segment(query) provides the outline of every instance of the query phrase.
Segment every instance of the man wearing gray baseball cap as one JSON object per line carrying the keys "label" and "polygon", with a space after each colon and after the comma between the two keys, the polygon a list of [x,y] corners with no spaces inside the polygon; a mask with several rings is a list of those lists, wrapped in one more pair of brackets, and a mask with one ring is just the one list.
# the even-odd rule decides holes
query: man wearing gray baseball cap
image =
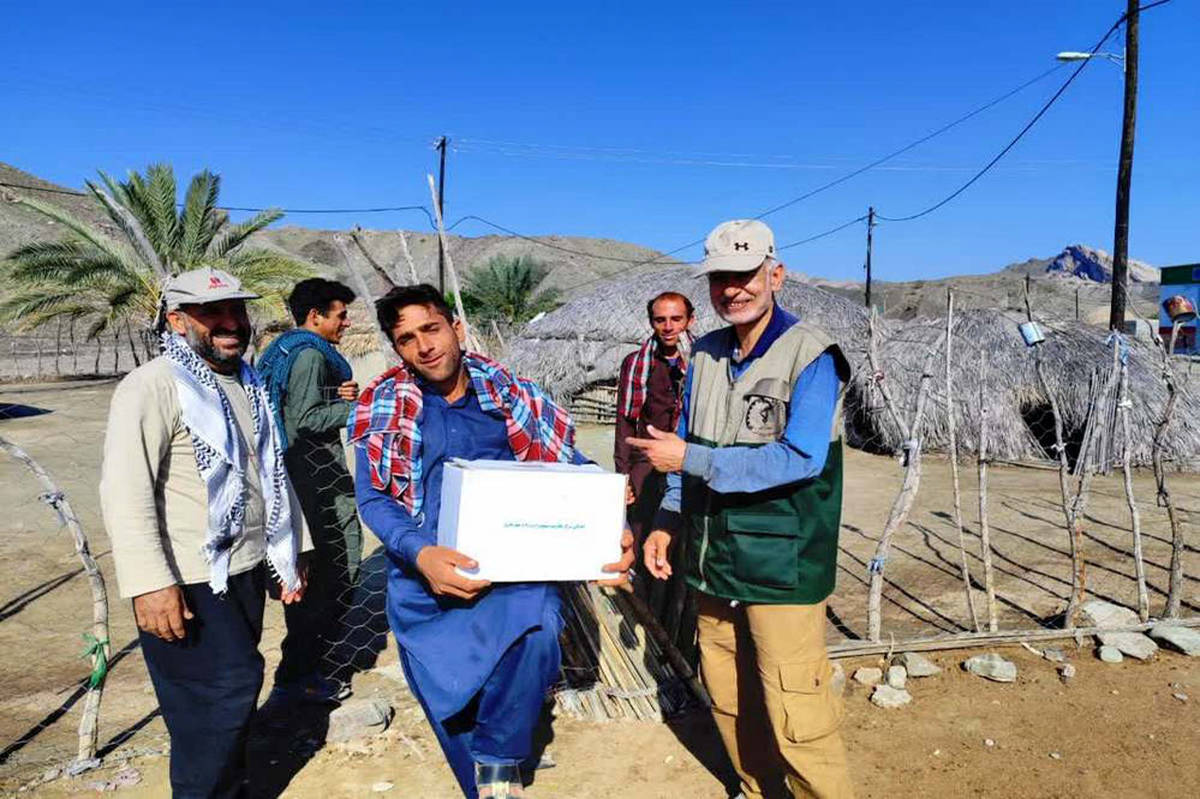
{"label": "man wearing gray baseball cap", "polygon": [[276,587],[283,603],[299,602],[306,586],[297,555],[311,547],[298,502],[286,473],[273,414],[266,391],[243,359],[251,331],[245,300],[258,297],[225,271],[199,268],[170,278],[163,287],[163,354],[126,375],[113,394],[105,439],[100,494],[121,596],[132,599],[142,651],[171,739],[171,788],[175,797],[233,797],[245,795],[245,751],[248,728],[263,680],[263,659],[258,650],[267,586]]}
{"label": "man wearing gray baseball cap", "polygon": [[[629,439],[659,471],[668,472],[668,486],[653,530],[643,547],[646,569],[659,580],[671,576],[671,561],[686,563],[686,582],[697,592],[699,649],[703,681],[712,699],[714,719],[748,799],[774,795],[785,781],[794,796],[849,797],[852,791],[841,734],[842,700],[832,689],[832,670],[824,645],[825,603],[834,586],[842,486],[841,399],[850,369],[840,349],[826,333],[780,307],[775,300],[785,278],[770,228],[758,220],[733,220],[717,226],[707,238],[699,274],[707,277],[712,306],[728,326],[709,333],[695,343],[676,432],[649,430],[650,437]],[[672,546],[684,546],[683,559],[667,557]]]}

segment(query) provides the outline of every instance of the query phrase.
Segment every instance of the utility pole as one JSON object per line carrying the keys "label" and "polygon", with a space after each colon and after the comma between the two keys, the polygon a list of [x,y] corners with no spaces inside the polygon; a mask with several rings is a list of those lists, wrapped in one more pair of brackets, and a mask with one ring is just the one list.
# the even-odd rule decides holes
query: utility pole
{"label": "utility pole", "polygon": [[865,305],[869,310],[872,306],[871,296],[872,280],[872,259],[873,237],[873,228],[875,225],[875,213],[873,207],[869,207],[867,219],[868,220],[867,235],[867,249],[865,265],[866,274],[865,291]]}
{"label": "utility pole", "polygon": [[[434,147],[440,152],[439,161],[438,194],[437,198],[439,215],[445,220],[444,207],[444,195],[446,152],[448,141],[447,137],[441,136]],[[445,294],[445,252],[441,237],[439,237],[438,266],[438,285],[440,293]]]}
{"label": "utility pole", "polygon": [[1116,194],[1112,275],[1112,290],[1110,312],[1110,329],[1123,330],[1129,289],[1128,252],[1130,190],[1133,162],[1137,91],[1139,0],[1127,0],[1127,11],[1125,17],[1126,39],[1124,59],[1124,109]]}

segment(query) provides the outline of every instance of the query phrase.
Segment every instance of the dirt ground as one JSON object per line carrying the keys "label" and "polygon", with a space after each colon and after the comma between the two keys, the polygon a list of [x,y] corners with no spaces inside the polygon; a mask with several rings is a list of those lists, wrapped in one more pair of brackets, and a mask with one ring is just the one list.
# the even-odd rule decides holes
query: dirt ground
{"label": "dirt ground", "polygon": [[[934,653],[944,674],[912,683],[913,705],[888,712],[868,704],[865,691],[850,682],[845,734],[861,796],[1183,796],[1199,794],[1200,672],[1197,662],[1165,651],[1148,663],[1103,664],[1095,659],[1089,639],[1081,650],[1064,641],[1079,674],[1064,686],[1051,665],[1016,646],[1001,650],[1021,667],[1016,685],[990,684],[957,669],[966,652]],[[37,797],[85,795],[130,763],[141,782],[119,790],[127,796],[166,796],[166,736],[141,659],[129,606],[117,600],[96,491],[103,428],[112,382],[0,388],[0,411],[8,404],[21,415],[0,421],[0,434],[26,449],[52,472],[78,512],[111,587],[113,660],[99,730],[106,766],[97,772],[32,785],[72,756],[86,666],[80,656],[90,613],[90,596],[67,533],[37,496],[41,490],[28,473],[5,456],[0,462],[0,653],[0,794],[28,786]],[[384,698],[398,710],[390,730],[366,743],[320,747],[311,725],[267,719],[256,732],[253,750],[257,794],[331,798],[369,795],[377,782],[394,784],[380,795],[453,797],[454,786],[423,720],[396,676],[394,644],[380,640],[368,649],[354,682],[355,698]],[[627,722],[598,725],[557,718],[547,751],[558,766],[537,772],[532,796],[722,797],[720,749],[704,716],[695,715],[667,725]],[[1001,628],[1034,630],[1063,609],[1070,571],[1055,474],[1031,468],[993,468],[990,509]],[[930,457],[910,524],[899,533],[886,567],[883,630],[896,639],[971,629],[963,598],[948,464],[944,458]],[[900,470],[892,459],[852,452],[848,456],[839,586],[830,603],[830,644],[866,637],[866,564],[900,482]],[[1130,606],[1135,600],[1128,513],[1119,480],[1098,478],[1089,506],[1085,543],[1089,593]],[[1152,476],[1138,475],[1135,482],[1142,516],[1152,613],[1162,611],[1170,546],[1165,514],[1155,507]],[[1200,573],[1195,520],[1200,507],[1200,486],[1195,475],[1176,475],[1171,483],[1189,538],[1184,564],[1189,575]],[[980,573],[974,463],[963,471],[966,536],[973,577]],[[277,657],[283,615],[271,606],[263,635],[269,677]],[[583,430],[580,446],[600,460],[611,443],[611,427]],[[1200,601],[1194,576],[1187,582],[1186,613],[1195,616]],[[846,661],[847,673],[873,659]]]}

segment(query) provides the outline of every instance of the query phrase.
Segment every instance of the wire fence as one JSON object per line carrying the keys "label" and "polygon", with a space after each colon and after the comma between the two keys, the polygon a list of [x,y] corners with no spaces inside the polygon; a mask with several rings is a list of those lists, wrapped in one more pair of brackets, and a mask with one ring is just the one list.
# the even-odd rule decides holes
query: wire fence
{"label": "wire fence", "polygon": [[127,324],[89,338],[84,325],[63,320],[31,332],[16,334],[0,329],[0,382],[54,380],[117,375],[123,374],[157,355],[157,344],[146,331],[137,331]]}
{"label": "wire fence", "polygon": [[[827,332],[843,343],[853,368],[843,408],[847,446],[836,589],[828,604],[828,641],[834,655],[942,645],[969,646],[1054,634],[1066,627],[1088,628],[1087,602],[1098,599],[1128,609],[1136,621],[1174,616],[1194,624],[1198,612],[1200,482],[1193,457],[1200,449],[1200,409],[1195,390],[1197,365],[1186,359],[1165,357],[1155,343],[1113,337],[1065,323],[1041,323],[1045,342],[1028,348],[1019,340],[1020,313],[976,311],[938,320],[851,322]],[[19,465],[0,458],[0,499],[8,511],[0,547],[0,564],[8,578],[0,606],[0,675],[6,685],[0,734],[0,788],[13,789],[72,760],[91,664],[82,657],[92,601],[70,539]],[[166,738],[136,643],[132,614],[119,606],[96,493],[102,437],[114,380],[0,388],[1,430],[43,464],[71,498],[110,587],[112,655],[98,730],[99,754],[111,758],[166,751]],[[689,706],[686,683],[648,639],[647,626],[618,598],[600,595],[606,616],[568,621],[568,648],[589,635],[606,636],[605,653],[636,651],[660,686],[594,662],[564,676],[559,710],[586,717],[674,712]],[[322,672],[361,691],[364,678],[395,662],[385,612],[388,560],[368,531],[354,577],[339,587],[322,653]],[[581,449],[603,464],[611,455],[612,427],[590,424],[581,431]],[[269,682],[283,632],[283,615],[271,610],[262,639]],[[587,393],[598,419],[607,419],[603,389]],[[290,737],[308,742],[312,733],[293,729]]]}

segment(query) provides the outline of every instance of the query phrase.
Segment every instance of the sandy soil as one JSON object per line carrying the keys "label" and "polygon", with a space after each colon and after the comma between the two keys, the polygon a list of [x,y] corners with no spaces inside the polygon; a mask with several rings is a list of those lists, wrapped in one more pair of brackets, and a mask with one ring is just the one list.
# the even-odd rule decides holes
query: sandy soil
{"label": "sandy soil", "polygon": [[[1083,649],[1069,648],[1080,673],[1069,686],[1059,682],[1050,664],[1017,647],[1003,650],[1022,667],[1017,685],[988,684],[956,669],[966,652],[934,655],[947,671],[913,685],[914,705],[893,712],[874,708],[852,683],[846,734],[860,791],[865,796],[969,795],[986,796],[1195,796],[1200,779],[1193,757],[1199,743],[1200,667],[1179,655],[1162,653],[1152,662],[1111,666],[1095,661],[1087,640]],[[26,471],[0,457],[0,575],[0,792],[13,791],[71,757],[86,665],[79,657],[91,601],[68,538],[49,509],[35,498],[40,491]],[[321,719],[285,720],[260,727],[255,740],[256,785],[260,796],[366,796],[377,781],[395,784],[385,795],[452,797],[453,785],[419,713],[394,675],[394,646],[379,639],[364,648],[354,685],[357,698],[380,696],[398,708],[392,729],[363,745],[316,747]],[[720,751],[702,715],[671,724],[555,722],[548,751],[559,766],[538,772],[533,796],[722,796]],[[1069,570],[1054,473],[1022,468],[995,468],[990,507],[1002,628],[1033,629],[1062,609]],[[899,534],[887,567],[883,629],[898,638],[967,629],[947,463],[931,456],[910,525]],[[57,477],[83,521],[107,577],[113,577],[96,496],[100,444],[112,383],[0,389],[0,401],[49,412],[0,421],[0,434],[24,447]],[[139,653],[128,605],[113,598],[111,641],[117,654],[107,686],[101,722],[106,768],[73,780],[59,778],[35,789],[38,796],[82,795],[129,761],[141,774],[141,784],[120,791],[130,796],[166,796],[165,734]],[[830,643],[862,637],[866,629],[865,569],[901,477],[894,461],[853,452],[848,459],[840,585],[831,603]],[[1097,480],[1087,522],[1088,591],[1125,605],[1136,597],[1129,555],[1128,511],[1118,480]],[[1165,516],[1154,506],[1152,478],[1137,477],[1153,613],[1161,612],[1170,549]],[[1185,562],[1189,574],[1200,573],[1195,524],[1200,495],[1196,477],[1179,475],[1171,483],[1190,536]],[[979,572],[974,466],[963,474],[968,546],[973,574]],[[280,612],[269,609],[263,645],[271,672],[283,626]],[[610,446],[611,429],[584,430],[581,446],[601,458]],[[1187,613],[1196,614],[1197,580],[1188,578]],[[847,662],[848,671],[868,660]]]}

